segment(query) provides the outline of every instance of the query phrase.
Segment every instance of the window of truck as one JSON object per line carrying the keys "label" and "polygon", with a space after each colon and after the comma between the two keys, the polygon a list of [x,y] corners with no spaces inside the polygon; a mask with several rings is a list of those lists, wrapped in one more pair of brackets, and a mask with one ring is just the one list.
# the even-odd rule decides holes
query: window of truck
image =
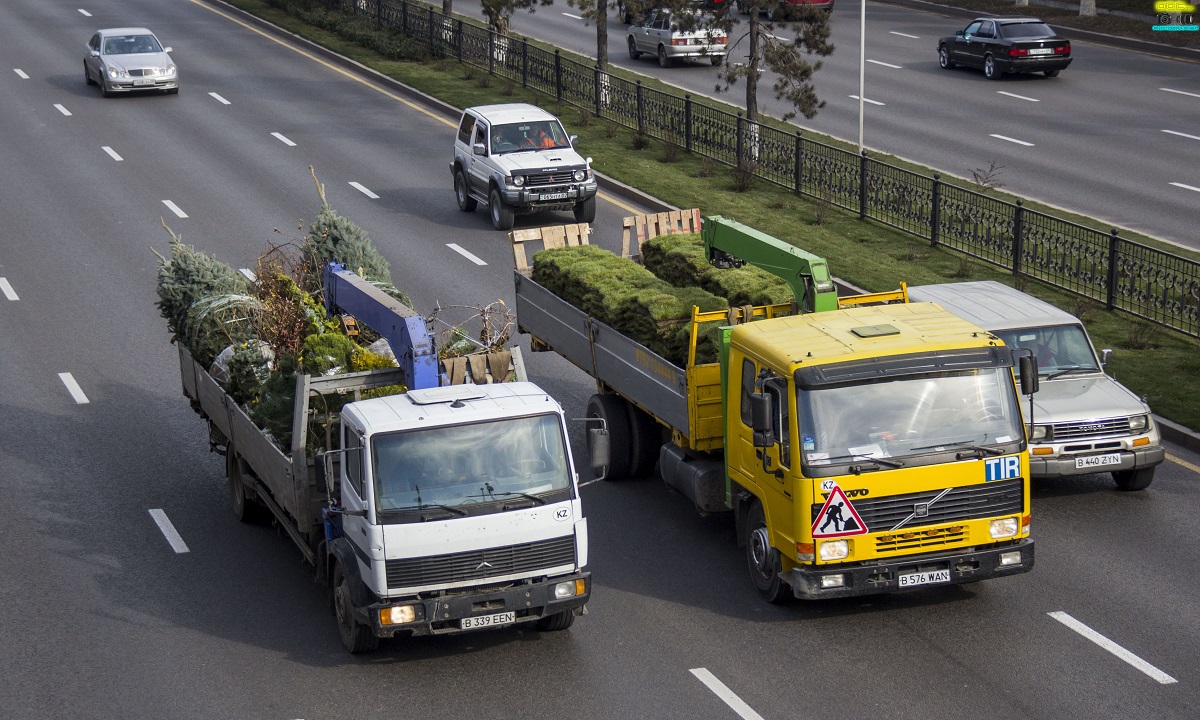
{"label": "window of truck", "polygon": [[572,498],[571,470],[567,461],[566,444],[558,417],[550,414],[475,423],[378,434],[371,441],[377,509],[385,523],[418,522],[431,511],[451,516],[490,514],[515,506],[528,507]]}

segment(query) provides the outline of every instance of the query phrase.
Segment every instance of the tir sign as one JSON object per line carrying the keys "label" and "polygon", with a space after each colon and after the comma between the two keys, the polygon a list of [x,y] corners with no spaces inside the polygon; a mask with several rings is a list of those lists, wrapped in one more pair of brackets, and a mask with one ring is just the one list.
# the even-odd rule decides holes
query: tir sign
{"label": "tir sign", "polygon": [[1009,457],[990,458],[985,460],[985,480],[988,482],[1020,477],[1020,460],[1019,456],[1007,456]]}

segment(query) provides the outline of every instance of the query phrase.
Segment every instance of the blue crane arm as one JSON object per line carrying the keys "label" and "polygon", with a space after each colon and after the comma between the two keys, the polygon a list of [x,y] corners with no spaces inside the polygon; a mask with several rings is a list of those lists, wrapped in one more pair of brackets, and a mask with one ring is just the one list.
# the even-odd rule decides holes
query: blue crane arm
{"label": "blue crane arm", "polygon": [[324,290],[326,310],[331,316],[342,310],[387,339],[406,377],[409,389],[437,388],[440,383],[437,352],[434,340],[428,333],[425,319],[418,313],[336,262],[329,262],[324,269]]}

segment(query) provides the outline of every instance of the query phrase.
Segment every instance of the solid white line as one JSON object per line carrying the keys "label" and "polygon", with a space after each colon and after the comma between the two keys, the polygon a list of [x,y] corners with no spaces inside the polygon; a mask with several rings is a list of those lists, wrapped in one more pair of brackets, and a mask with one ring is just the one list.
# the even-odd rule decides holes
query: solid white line
{"label": "solid white line", "polygon": [[[879,106],[884,106],[885,103],[867,98],[863,98],[863,102]],[[850,95],[849,97],[852,99],[859,100],[859,95]]]}
{"label": "solid white line", "polygon": [[871,59],[868,59],[866,62],[890,68],[897,69],[902,69],[902,66]]}
{"label": "solid white line", "polygon": [[256,274],[251,270],[247,268],[242,268],[237,271],[243,275],[246,279],[252,283],[256,281]]}
{"label": "solid white line", "polygon": [[1052,617],[1104,649],[1151,677],[1161,684],[1168,684],[1177,683],[1176,679],[1156,668],[1122,647],[1109,640],[1086,625],[1075,619],[1065,612],[1059,611],[1047,613]]}
{"label": "solid white line", "polygon": [[165,205],[180,218],[187,218],[188,216],[185,212],[180,209],[176,204],[169,200],[162,200],[163,204]]}
{"label": "solid white line", "polygon": [[86,17],[92,17],[92,16],[89,12],[84,9],[78,9],[78,12]]}
{"label": "solid white line", "polygon": [[61,104],[55,104],[54,107],[61,113],[65,116],[70,116],[73,114],[66,108]]}
{"label": "solid white line", "polygon": [[1019,140],[1005,136],[997,134],[990,134],[990,136],[996,138],[1024,146],[1031,147],[1035,144],[1024,141]]}
{"label": "solid white line", "polygon": [[9,301],[17,301],[19,298],[6,278],[0,276],[0,289]]}
{"label": "solid white line", "polygon": [[358,190],[372,199],[378,199],[379,196],[357,182],[352,181],[348,183],[353,187]]}
{"label": "solid white line", "polygon": [[914,39],[920,39],[919,36],[903,33],[895,31],[890,31],[889,30],[890,34],[896,35],[907,38]]}
{"label": "solid white line", "polygon": [[710,672],[704,668],[696,668],[689,671],[740,716],[745,720],[763,720],[762,716],[757,713]]}
{"label": "solid white line", "polygon": [[123,158],[110,147],[108,146],[102,146],[103,150],[117,162],[123,161]]}
{"label": "solid white line", "polygon": [[280,133],[276,132],[272,132],[271,134],[286,145],[290,147],[295,147],[296,143],[291,140]]}
{"label": "solid white line", "polygon": [[1200,192],[1200,187],[1197,187],[1177,182],[1171,182],[1170,185],[1184,189],[1191,190],[1191,191]]}
{"label": "solid white line", "polygon": [[20,78],[25,79],[29,79],[29,77],[24,71],[19,68],[15,68],[14,71]]}
{"label": "solid white line", "polygon": [[1003,95],[1014,98],[1028,101],[1033,102],[1039,102],[1038,99],[1028,97],[1005,91],[997,91],[997,93]]}
{"label": "solid white line", "polygon": [[1200,94],[1193,93],[1184,91],[1167,88],[1159,88],[1160,90],[1172,93],[1179,94],[1192,97],[1200,98]]}
{"label": "solid white line", "polygon": [[177,554],[188,553],[189,549],[178,532],[162,509],[150,509],[149,513],[171,546]]}
{"label": "solid white line", "polygon": [[58,376],[64,384],[74,400],[79,404],[87,404],[90,402],[77,382],[70,373],[59,373]]}
{"label": "solid white line", "polygon": [[574,15],[569,13],[563,12],[561,14],[570,18],[579,20],[583,20],[582,16]]}
{"label": "solid white line", "polygon": [[230,105],[231,103],[216,92],[210,92],[209,95],[221,103],[225,105]]}
{"label": "solid white line", "polygon": [[1162,132],[1183,137],[1195,140],[1200,140],[1200,136],[1192,135],[1180,132],[1169,130],[1164,129]]}
{"label": "solid white line", "polygon": [[453,250],[479,266],[485,266],[487,263],[473,254],[454,243],[451,243],[446,245]]}

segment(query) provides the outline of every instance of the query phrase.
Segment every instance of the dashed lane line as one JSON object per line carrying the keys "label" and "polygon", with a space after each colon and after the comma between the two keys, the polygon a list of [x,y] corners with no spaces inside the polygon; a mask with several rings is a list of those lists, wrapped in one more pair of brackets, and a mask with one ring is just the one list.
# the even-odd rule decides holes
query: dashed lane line
{"label": "dashed lane line", "polygon": [[225,105],[229,105],[232,103],[226,99],[222,96],[215,92],[209,92],[208,94],[219,102]]}
{"label": "dashed lane line", "polygon": [[271,135],[286,145],[290,147],[296,147],[296,143],[290,140],[290,139],[278,132],[272,132]]}
{"label": "dashed lane line", "polygon": [[889,31],[889,33],[895,35],[911,39],[920,39],[920,37],[913,35],[900,32],[896,31]]}
{"label": "dashed lane line", "polygon": [[1137,656],[1074,618],[1065,612],[1059,611],[1047,613],[1053,618],[1132,666],[1162,684],[1170,684],[1177,683],[1176,679]]}
{"label": "dashed lane line", "polygon": [[993,133],[989,136],[999,139],[1016,144],[1028,147],[1033,147],[1035,144],[1028,142],[1002,135]]}
{"label": "dashed lane line", "polygon": [[1165,129],[1161,132],[1195,140],[1200,140],[1200,136],[1193,135],[1176,131]]}
{"label": "dashed lane line", "polygon": [[[885,103],[867,98],[863,98],[863,102],[878,106],[884,106]],[[850,99],[858,100],[860,96],[856,95],[849,95]]]}
{"label": "dashed lane line", "polygon": [[1200,193],[1200,187],[1198,187],[1178,182],[1171,182],[1170,185],[1183,189],[1189,190]]}
{"label": "dashed lane line", "polygon": [[350,185],[361,192],[368,197],[372,199],[379,199],[380,196],[376,194],[361,184],[354,181],[350,181],[349,184]]}
{"label": "dashed lane line", "polygon": [[705,668],[696,668],[689,671],[740,716],[745,720],[764,720],[761,716]]}
{"label": "dashed lane line", "polygon": [[18,68],[14,68],[14,72],[22,79],[29,79],[29,75],[25,73],[22,69]]}
{"label": "dashed lane line", "polygon": [[16,301],[20,299],[7,279],[3,277],[0,277],[0,290],[9,301]]}
{"label": "dashed lane line", "polygon": [[86,17],[93,17],[91,16],[93,15],[86,10],[81,8],[77,10],[81,14]]}
{"label": "dashed lane line", "polygon": [[1158,88],[1161,90],[1166,92],[1188,96],[1198,98],[1200,98],[1200,94],[1183,91],[1169,88]]}
{"label": "dashed lane line", "polygon": [[109,146],[102,146],[102,150],[106,153],[113,159],[119,162],[123,161],[123,157],[120,155]]}
{"label": "dashed lane line", "polygon": [[446,244],[448,247],[479,266],[487,266],[486,262],[455,243]]}
{"label": "dashed lane line", "polygon": [[574,15],[569,13],[563,12],[561,14],[567,17],[578,20],[583,20],[582,16]]}
{"label": "dashed lane line", "polygon": [[64,105],[60,104],[55,104],[54,107],[63,115],[69,117],[73,115]]}
{"label": "dashed lane line", "polygon": [[167,206],[170,210],[180,218],[186,218],[189,216],[173,202],[170,200],[166,200],[162,200],[163,204]]}
{"label": "dashed lane line", "polygon": [[190,552],[190,550],[176,529],[162,509],[150,509],[149,513],[173,549],[177,554],[181,554]]}
{"label": "dashed lane line", "polygon": [[903,66],[889,63],[872,59],[868,59],[866,62],[894,69],[903,69]]}
{"label": "dashed lane line", "polygon": [[70,394],[77,404],[87,404],[91,401],[87,397],[78,383],[73,377],[71,373],[59,373],[58,376],[65,386]]}
{"label": "dashed lane line", "polygon": [[1037,99],[1005,91],[997,91],[997,93],[1003,95],[1014,98],[1031,102],[1041,102]]}

